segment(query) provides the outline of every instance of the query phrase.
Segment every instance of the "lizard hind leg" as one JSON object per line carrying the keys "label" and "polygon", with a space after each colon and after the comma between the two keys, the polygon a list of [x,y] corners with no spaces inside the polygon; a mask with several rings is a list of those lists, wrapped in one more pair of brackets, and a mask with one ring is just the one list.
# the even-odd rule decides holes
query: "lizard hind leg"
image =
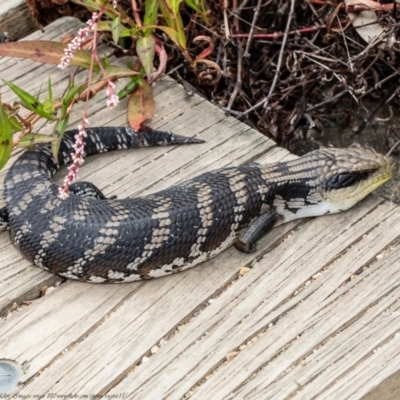
{"label": "lizard hind leg", "polygon": [[249,226],[241,231],[235,240],[234,245],[236,248],[238,250],[245,253],[251,253],[256,251],[256,246],[259,239],[272,229],[276,222],[280,216],[279,214],[272,210],[267,210],[253,221]]}

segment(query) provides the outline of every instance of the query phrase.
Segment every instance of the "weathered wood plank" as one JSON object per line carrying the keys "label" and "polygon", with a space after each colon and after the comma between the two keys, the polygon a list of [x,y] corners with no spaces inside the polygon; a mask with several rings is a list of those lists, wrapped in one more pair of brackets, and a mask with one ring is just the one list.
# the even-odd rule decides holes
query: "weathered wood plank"
{"label": "weathered wood plank", "polygon": [[[360,238],[356,246],[349,248],[336,263],[331,266],[335,276],[324,282],[317,279],[314,284],[315,288],[304,301],[285,315],[275,325],[242,356],[241,352],[224,370],[217,371],[200,389],[193,398],[200,398],[208,393],[213,393],[214,398],[233,392],[238,396],[244,395],[265,396],[264,389],[295,363],[299,362],[308,354],[318,348],[323,342],[343,329],[364,314],[372,305],[391,293],[397,285],[395,276],[398,271],[393,271],[392,262],[398,263],[400,254],[397,247],[389,260],[370,264],[387,245],[399,235],[398,225],[400,214],[396,210],[396,215],[386,214],[381,224],[362,236],[353,236],[353,239]],[[368,264],[370,270],[356,282],[351,282],[347,288],[342,286],[346,278],[351,276]],[[323,269],[329,264],[323,253],[319,263]],[[232,377],[229,382],[220,382],[221,375]],[[358,224],[361,228],[365,226],[367,217]],[[242,389],[238,386],[247,379],[249,380]],[[334,393],[334,398],[345,398]],[[375,287],[372,293],[367,289]],[[378,369],[380,365],[375,365],[373,369]],[[298,398],[304,398],[302,392]],[[381,311],[386,309],[382,306]]]}
{"label": "weathered wood plank", "polygon": [[[319,318],[317,305],[327,303],[337,312],[333,300],[336,296],[333,292],[370,257],[377,253],[400,232],[397,226],[400,216],[395,207],[386,204],[378,206],[373,198],[362,206],[356,208],[353,213],[343,214],[339,217],[326,217],[311,221],[271,252],[244,277],[229,288],[198,316],[191,321],[157,353],[108,393],[113,394],[124,392],[129,393],[135,398],[155,398],[164,397],[178,400],[198,384],[202,383],[193,398],[226,398],[232,391],[239,399],[244,392],[236,391],[253,374],[259,377],[254,386],[261,389],[274,381],[294,362],[284,351],[301,334]],[[369,249],[368,254],[357,259],[358,247],[352,245],[359,240]],[[311,349],[300,342],[296,349],[304,355]],[[370,238],[365,235],[369,232],[378,239],[371,248]],[[343,253],[350,259],[334,263],[335,259]],[[392,232],[392,238],[382,235],[389,227]],[[314,276],[322,270],[326,270],[319,279],[313,280]],[[236,358],[228,362],[225,357],[237,353]],[[317,338],[316,342],[307,343],[309,347],[317,345],[321,339]],[[328,324],[334,329],[338,326],[330,320]],[[257,339],[257,335],[265,330],[266,334]],[[253,338],[257,341],[252,345],[248,344]],[[258,372],[265,362],[268,366]],[[352,318],[350,312],[343,319]],[[324,330],[317,330],[323,336]],[[300,356],[296,352],[295,361]],[[310,233],[314,236],[310,242]],[[240,352],[240,346],[246,346]],[[331,311],[323,314],[329,316]]]}
{"label": "weathered wood plank", "polygon": [[[368,245],[361,250],[353,248],[330,268],[335,269],[345,261],[354,274],[354,267],[367,268],[364,272],[345,285],[337,281],[336,288],[332,284],[332,278],[326,283],[320,284],[329,302],[322,301],[318,310],[314,311],[315,315],[310,320],[305,332],[301,332],[301,337],[288,349],[284,351],[276,361],[293,360],[293,365],[287,364],[287,369],[279,371],[283,374],[271,385],[259,382],[276,366],[275,361],[268,365],[259,376],[238,391],[236,395],[258,395],[264,398],[273,398],[278,392],[280,396],[292,396],[297,392],[296,399],[311,398],[351,398],[351,391],[335,391],[343,386],[341,375],[350,371],[360,363],[376,373],[381,367],[372,357],[374,349],[393,337],[400,328],[399,321],[393,321],[389,324],[382,315],[390,310],[399,299],[393,292],[396,285],[397,272],[393,266],[399,263],[400,249],[397,245],[390,254],[386,254],[384,261],[366,260],[376,251]],[[356,399],[375,385],[365,371],[364,377],[359,372],[358,385],[346,376],[343,381],[351,382],[352,390],[358,391]],[[391,342],[393,358],[397,357],[397,343]],[[314,370],[312,375],[307,374],[308,369],[303,367],[309,363],[311,364],[309,369]],[[337,381],[335,390],[324,391]],[[389,374],[397,369],[397,364],[392,364]],[[318,301],[312,293],[308,301]],[[300,307],[297,312],[304,312]]]}
{"label": "weathered wood plank", "polygon": [[[394,293],[379,300],[379,305],[374,304],[353,323],[326,340],[312,353],[296,365],[292,366],[287,374],[275,382],[262,392],[266,399],[278,395],[294,394],[295,399],[311,398],[331,398],[334,394],[335,398],[348,398],[354,395],[359,398],[382,380],[382,374],[387,377],[388,371],[396,371],[398,366],[396,360],[399,356],[399,344],[391,341],[398,340],[396,334],[400,329],[400,321],[396,316],[400,313],[397,303],[398,299]],[[371,368],[371,366],[381,366],[378,368]],[[344,391],[340,388],[347,385]],[[384,343],[389,340],[388,346]],[[381,360],[386,360],[387,365]],[[385,364],[385,370],[381,369]]]}

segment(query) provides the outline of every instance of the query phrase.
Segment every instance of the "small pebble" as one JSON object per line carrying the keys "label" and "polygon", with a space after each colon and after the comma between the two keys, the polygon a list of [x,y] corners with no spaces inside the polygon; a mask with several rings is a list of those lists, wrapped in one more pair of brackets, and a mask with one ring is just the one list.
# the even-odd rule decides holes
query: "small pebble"
{"label": "small pebble", "polygon": [[229,361],[230,361],[237,356],[238,353],[239,355],[239,352],[230,352],[232,353],[228,353],[226,356],[226,360]]}

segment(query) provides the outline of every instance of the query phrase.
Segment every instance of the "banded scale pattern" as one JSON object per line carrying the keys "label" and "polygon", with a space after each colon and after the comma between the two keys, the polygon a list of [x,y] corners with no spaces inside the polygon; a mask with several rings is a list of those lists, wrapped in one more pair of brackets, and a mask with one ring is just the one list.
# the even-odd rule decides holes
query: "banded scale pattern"
{"label": "banded scale pattern", "polygon": [[[186,269],[215,256],[234,243],[241,251],[251,251],[258,239],[278,221],[285,222],[292,219],[340,211],[348,208],[361,199],[347,194],[344,202],[340,200],[333,202],[326,198],[333,190],[350,182],[352,187],[368,183],[361,197],[369,193],[373,182],[384,183],[398,168],[392,159],[363,149],[330,149],[317,151],[293,161],[262,166],[254,163],[246,166],[221,169],[201,175],[184,183],[145,197],[122,199],[106,199],[97,189],[91,192],[89,183],[77,184],[75,193],[62,201],[58,196],[58,186],[52,182],[53,175],[62,166],[70,162],[70,155],[76,130],[66,133],[61,144],[58,162],[54,161],[49,145],[36,146],[34,150],[24,152],[8,172],[5,183],[5,195],[6,209],[0,210],[0,218],[9,223],[13,242],[26,258],[39,267],[64,277],[91,282],[125,282],[158,277]],[[128,128],[90,128],[85,149],[87,155],[120,149],[162,145],[199,143],[203,141],[159,131],[135,132]],[[346,174],[352,178],[345,179]]]}

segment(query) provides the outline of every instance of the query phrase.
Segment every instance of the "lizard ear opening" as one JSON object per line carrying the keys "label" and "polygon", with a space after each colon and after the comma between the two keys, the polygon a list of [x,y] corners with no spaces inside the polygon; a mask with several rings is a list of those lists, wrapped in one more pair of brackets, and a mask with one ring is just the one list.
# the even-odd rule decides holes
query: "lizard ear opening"
{"label": "lizard ear opening", "polygon": [[325,191],[329,191],[337,189],[341,189],[352,186],[356,183],[364,180],[371,176],[375,171],[373,170],[363,171],[345,172],[337,174],[331,177],[325,181],[322,185],[322,189]]}

